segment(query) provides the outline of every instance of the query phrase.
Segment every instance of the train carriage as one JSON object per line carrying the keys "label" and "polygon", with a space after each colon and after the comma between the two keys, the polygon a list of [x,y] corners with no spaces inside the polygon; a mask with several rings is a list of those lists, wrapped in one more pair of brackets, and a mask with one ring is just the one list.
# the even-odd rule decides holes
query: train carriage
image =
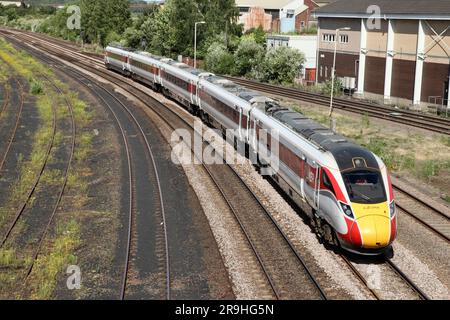
{"label": "train carriage", "polygon": [[211,76],[200,81],[198,89],[199,107],[205,120],[216,127],[223,130],[230,129],[235,130],[236,134],[236,138],[243,142],[247,142],[248,138],[247,132],[249,115],[252,107],[249,103],[245,102],[236,95],[239,91],[239,86],[223,78]]}
{"label": "train carriage", "polygon": [[130,73],[134,79],[144,83],[152,87],[153,89],[158,90],[161,83],[160,73],[161,65],[161,58],[144,52],[137,52],[131,54],[129,58]]}
{"label": "train carriage", "polygon": [[[252,111],[252,121],[258,123],[259,128],[278,131],[278,153],[274,155],[269,145],[259,144],[258,155],[268,154],[272,157],[277,157],[279,169],[274,175],[274,179],[286,193],[292,199],[309,215],[318,234],[328,242],[337,244],[350,251],[367,254],[379,254],[384,252],[395,239],[397,228],[395,208],[391,185],[386,167],[379,158],[367,150],[350,142],[346,139],[296,112],[272,105],[264,112]],[[276,159],[270,158],[265,162],[271,164]]]}
{"label": "train carriage", "polygon": [[105,64],[108,69],[113,69],[122,73],[129,75],[130,73],[129,58],[132,52],[126,49],[119,47],[113,46],[108,46],[105,50]]}
{"label": "train carriage", "polygon": [[166,58],[159,58],[147,53],[132,53],[120,48],[107,47],[105,61],[108,68],[112,68],[152,86],[159,85],[165,95],[173,98],[185,105],[192,113],[199,115],[206,122],[222,130],[233,129],[235,145],[238,140],[245,143],[258,160],[258,165],[270,170],[274,182],[278,184],[291,199],[301,207],[310,218],[312,226],[321,239],[357,253],[372,255],[391,251],[391,244],[397,235],[397,220],[392,188],[387,170],[383,162],[374,154],[298,113],[279,106],[277,102],[258,93],[253,92],[224,79]]}
{"label": "train carriage", "polygon": [[187,64],[171,61],[161,64],[161,83],[165,94],[172,97],[180,102],[187,107],[191,109],[193,105],[197,105],[197,85],[199,80],[198,76],[190,72],[191,68]]}

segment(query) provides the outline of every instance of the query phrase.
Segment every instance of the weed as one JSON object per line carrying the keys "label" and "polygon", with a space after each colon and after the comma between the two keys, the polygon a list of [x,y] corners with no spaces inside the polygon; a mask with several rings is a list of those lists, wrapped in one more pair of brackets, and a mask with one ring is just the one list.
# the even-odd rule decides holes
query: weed
{"label": "weed", "polygon": [[42,95],[44,92],[43,86],[41,82],[39,81],[34,80],[31,84],[31,93],[34,95]]}

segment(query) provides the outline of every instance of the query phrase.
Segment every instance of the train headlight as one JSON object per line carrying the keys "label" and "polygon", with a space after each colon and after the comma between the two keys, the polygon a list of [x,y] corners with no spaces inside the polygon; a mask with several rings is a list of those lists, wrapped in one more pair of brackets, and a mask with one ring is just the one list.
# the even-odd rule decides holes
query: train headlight
{"label": "train headlight", "polygon": [[351,218],[355,218],[354,217],[352,210],[350,206],[341,202],[340,203],[341,207],[345,215],[346,215]]}
{"label": "train headlight", "polygon": [[394,217],[396,213],[396,208],[395,201],[392,201],[389,206],[390,208],[390,217],[391,219],[394,218]]}

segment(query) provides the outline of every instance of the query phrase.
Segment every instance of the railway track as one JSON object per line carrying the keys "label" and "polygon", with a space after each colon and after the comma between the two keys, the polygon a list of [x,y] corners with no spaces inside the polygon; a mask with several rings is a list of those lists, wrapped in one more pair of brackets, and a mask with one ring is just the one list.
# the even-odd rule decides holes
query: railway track
{"label": "railway track", "polygon": [[[128,193],[129,201],[125,255],[119,297],[122,301],[129,295],[130,287],[129,283],[131,278],[130,271],[133,267],[132,259],[136,259],[139,253],[135,239],[138,225],[147,225],[151,224],[160,228],[155,236],[157,245],[154,252],[164,252],[164,271],[158,272],[165,274],[161,282],[165,283],[164,295],[156,298],[171,299],[170,280],[170,267],[168,239],[162,190],[154,155],[143,128],[134,113],[123,102],[110,92],[78,71],[65,69],[63,72],[71,74],[73,78],[101,100],[113,117],[122,138],[127,159],[128,181],[129,188]],[[145,198],[150,198],[152,191],[156,193],[153,200],[159,204],[153,207],[153,212],[160,215],[160,222],[149,221],[147,216],[145,221],[137,212],[145,212],[149,210],[142,204]],[[150,165],[154,175],[150,177],[143,174],[137,174],[138,168],[142,169],[145,165],[138,160],[150,158]],[[40,53],[34,52],[40,59],[55,67],[60,67],[59,62]],[[137,185],[141,186],[150,180],[156,187],[152,189],[138,190]],[[137,144],[133,137],[140,136],[142,144]],[[148,260],[163,260],[155,255]],[[143,273],[147,273],[155,270],[135,270]],[[27,49],[23,44],[15,43],[20,47]],[[138,156],[139,152],[147,152],[147,157],[143,154]],[[148,256],[150,253],[143,253],[139,256]],[[114,107],[119,105],[119,109]]]}
{"label": "railway track", "polygon": [[405,214],[411,217],[416,221],[427,228],[450,244],[450,217],[437,208],[431,205],[427,202],[399,186],[394,186],[394,190],[396,191],[396,206]]}
{"label": "railway track", "polygon": [[[447,135],[450,135],[450,120],[442,118],[414,112],[361,102],[348,99],[334,99],[334,108],[372,117],[391,121]],[[326,106],[330,105],[330,98],[322,95],[274,85],[266,84],[234,77],[226,77],[226,78],[251,89],[258,91],[291,99],[313,103]]]}
{"label": "railway track", "polygon": [[5,85],[4,87],[3,94],[4,92],[4,97],[2,105],[0,109],[0,120],[2,117],[3,113],[4,113],[9,102],[9,101],[11,90],[9,86],[10,85]]}
{"label": "railway track", "polygon": [[[379,105],[362,102],[349,99],[335,98],[334,103],[335,108],[363,115],[368,115],[372,117],[391,121],[443,134],[450,135],[450,120],[425,114]],[[245,79],[225,76],[226,78],[251,89],[265,93],[281,96],[288,98],[329,106],[330,98],[320,94],[312,93],[295,89],[267,84]],[[84,52],[75,46],[58,39],[55,40],[43,35],[30,34],[26,34],[33,42],[37,39],[55,43],[69,50],[75,50],[78,55],[88,58],[92,62],[103,66],[103,58],[97,54],[91,54]]]}
{"label": "railway track", "polygon": [[[13,126],[9,134],[8,140],[7,140],[5,149],[4,149],[2,158],[0,160],[0,178],[2,175],[1,173],[3,169],[11,148],[15,140],[17,129],[18,129],[22,114],[24,105],[24,89],[22,85],[19,80],[15,79],[13,80],[17,85],[19,96],[17,115],[14,122],[13,121]],[[11,101],[9,93],[7,93],[7,97],[4,106],[14,103]],[[12,111],[12,105],[11,108]]]}
{"label": "railway track", "polygon": [[[327,299],[327,295],[313,274],[305,260],[291,242],[286,234],[254,193],[229,164],[211,166],[202,163],[203,167],[217,188],[233,214],[258,262],[274,294],[277,299]],[[175,112],[176,116],[187,124],[195,132],[194,128],[179,114]],[[175,126],[170,122],[166,121],[167,125],[175,130]],[[268,247],[266,243],[274,245]],[[239,193],[236,189],[243,191]]]}
{"label": "railway track", "polygon": [[[401,270],[392,260],[388,259],[381,263],[385,266],[385,273],[382,277],[386,277],[387,269],[392,271],[394,277],[397,277],[403,283],[410,288],[412,294],[416,296],[418,299],[425,300],[430,300],[429,296],[420,289],[414,282],[414,281],[403,272]],[[383,292],[380,288],[375,288],[371,282],[374,279],[370,279],[359,270],[358,264],[352,261],[344,254],[340,254],[341,258],[344,262],[366,288],[370,292],[374,299],[379,300],[385,300]]]}
{"label": "railway track", "polygon": [[60,188],[55,204],[54,204],[52,212],[44,229],[38,240],[38,245],[32,257],[32,262],[27,270],[25,282],[27,280],[31,273],[39,255],[41,252],[44,242],[49,231],[53,223],[56,214],[61,203],[62,198],[66,189],[67,184],[69,176],[69,172],[71,168],[75,149],[76,139],[76,126],[74,114],[72,105],[68,98],[64,96],[64,92],[50,79],[42,74],[41,77],[51,85],[59,95],[63,97],[66,104],[70,119],[71,131],[71,136],[70,149],[68,159],[63,175],[63,182]]}
{"label": "railway track", "polygon": [[[282,230],[253,193],[230,166],[223,166],[211,168],[205,165],[205,169],[220,191],[242,229],[263,270],[276,298],[288,299],[301,298],[305,299],[313,297],[320,299],[325,299],[326,295],[311,273],[302,257],[296,250]],[[125,90],[136,95],[136,89],[132,87],[125,81],[119,77],[114,77],[107,72],[83,65],[86,69],[110,81],[114,82]],[[173,112],[168,114],[166,110],[166,115],[160,118],[173,129],[177,128],[169,119],[178,118],[178,123],[183,122],[183,126],[189,125],[190,129],[193,129],[182,117]],[[142,92],[137,96],[142,102],[148,105],[148,96],[144,97]],[[155,100],[149,105],[159,104],[159,108],[154,111],[161,112],[161,108],[168,109]],[[248,218],[248,211],[254,212],[253,219]],[[243,192],[235,192],[237,184]],[[288,270],[297,271],[292,273],[286,272],[286,266],[289,266]],[[279,245],[267,246],[267,243],[276,243]],[[230,184],[230,177],[235,183]],[[242,206],[235,206],[238,202]]]}
{"label": "railway track", "polygon": [[[107,72],[88,65],[85,63],[79,61],[77,62],[72,59],[71,58],[71,62],[77,64],[106,79],[115,83],[126,90],[131,93],[144,103],[148,105],[150,104],[145,99],[142,95],[146,95],[148,99],[148,95],[141,91],[139,95],[140,90],[132,87],[132,85],[129,89],[130,85],[125,79],[119,79],[119,77],[113,76]],[[392,261],[387,261],[386,264],[400,276],[417,294],[421,298],[426,300],[427,296],[417,288],[411,280],[404,274],[401,271]],[[278,289],[275,289],[276,285],[274,283],[272,287],[274,290],[274,294],[277,296],[283,295],[282,290]],[[321,292],[320,296],[323,298],[325,297],[319,288],[316,289]],[[289,241],[286,236],[282,235],[287,243]],[[168,120],[164,117],[161,118],[168,124]],[[266,272],[266,276],[270,277],[269,272]],[[275,224],[275,223],[272,218],[272,223]],[[260,257],[261,263],[264,263]],[[362,277],[360,281],[364,281]],[[374,297],[376,297],[376,293],[374,293]],[[157,109],[159,110],[154,111],[161,111],[161,109]],[[253,244],[255,248],[256,249],[255,243]],[[122,84],[118,84],[119,81]],[[311,274],[308,276],[312,277]],[[183,119],[180,117],[181,121]],[[271,218],[267,217],[269,219]],[[247,236],[249,238],[251,237]]]}
{"label": "railway track", "polygon": [[52,107],[52,133],[47,148],[45,152],[44,158],[39,170],[36,175],[36,179],[26,195],[24,200],[15,214],[0,242],[0,248],[4,246],[14,228],[24,212],[37,188],[38,185],[43,175],[44,171],[46,167],[54,144],[56,132],[56,112],[54,104]]}
{"label": "railway track", "polygon": [[[336,104],[344,109],[348,109],[355,105],[358,109],[358,113],[365,114],[367,110],[374,110],[382,119],[393,118],[390,120],[407,124],[414,125],[414,121],[408,120],[403,121],[397,117],[392,116],[392,112],[398,113],[417,120],[422,124],[418,127],[429,129],[436,132],[450,134],[450,120],[416,113],[411,111],[401,111],[383,106],[375,105],[344,99],[336,99]],[[409,193],[407,197],[416,199],[419,206],[428,207],[429,211],[433,211],[430,216],[425,217],[414,213],[405,206],[400,203],[398,206],[403,212],[412,217],[417,221],[437,234],[448,242],[449,236],[448,217],[415,196]],[[228,78],[256,90],[263,88],[270,88],[272,94],[277,94],[281,93],[287,95],[292,95],[308,97],[314,97],[314,99],[319,99],[328,106],[330,99],[321,95],[303,92],[295,89],[286,88],[260,83],[253,81],[235,78]],[[90,55],[87,59],[100,68],[104,68],[103,62],[100,56],[96,55]],[[76,47],[59,40],[55,41],[67,49],[76,50]],[[404,194],[406,192],[397,184],[393,182],[393,187]],[[31,37],[29,36],[33,41],[40,38],[44,38],[48,41],[52,40],[45,36]],[[433,123],[438,123],[440,128],[437,131],[433,129]],[[80,58],[86,55],[79,51]],[[366,109],[360,109],[362,105]]]}
{"label": "railway track", "polygon": [[[77,72],[80,82],[98,96],[108,108],[112,114],[119,128],[124,144],[126,152],[129,181],[129,212],[126,251],[123,275],[120,292],[120,300],[126,299],[129,288],[130,277],[130,271],[133,267],[131,261],[132,257],[136,258],[137,254],[132,252],[139,252],[136,244],[133,240],[133,236],[136,232],[137,226],[139,222],[138,211],[144,209],[137,206],[138,198],[137,194],[142,192],[137,189],[137,167],[135,158],[136,148],[130,140],[131,133],[127,128],[123,126],[124,119],[104,96],[98,95],[98,91],[102,91],[119,105],[125,111],[129,118],[136,128],[141,137],[144,142],[144,147],[150,159],[154,175],[151,179],[157,193],[158,204],[153,206],[153,212],[160,214],[160,222],[154,224],[161,229],[156,237],[163,237],[163,241],[157,241],[158,245],[156,251],[164,252],[164,274],[165,292],[164,299],[171,300],[170,264],[167,225],[161,184],[154,155],[143,128],[131,110],[119,99],[104,88],[87,78],[82,74]],[[148,194],[142,196],[148,197]]]}

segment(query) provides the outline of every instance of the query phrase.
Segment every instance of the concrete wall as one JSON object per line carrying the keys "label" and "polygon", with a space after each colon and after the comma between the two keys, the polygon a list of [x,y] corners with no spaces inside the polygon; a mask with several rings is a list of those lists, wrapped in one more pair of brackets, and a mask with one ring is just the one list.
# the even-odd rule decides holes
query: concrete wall
{"label": "concrete wall", "polygon": [[320,18],[319,46],[319,50],[324,51],[334,51],[335,44],[332,42],[327,42],[323,41],[323,34],[335,34],[338,28],[350,27],[352,29],[349,31],[342,31],[338,34],[344,34],[349,36],[349,42],[344,44],[338,42],[337,51],[359,53],[360,47],[360,36],[361,26],[360,22],[356,19],[338,19]]}

